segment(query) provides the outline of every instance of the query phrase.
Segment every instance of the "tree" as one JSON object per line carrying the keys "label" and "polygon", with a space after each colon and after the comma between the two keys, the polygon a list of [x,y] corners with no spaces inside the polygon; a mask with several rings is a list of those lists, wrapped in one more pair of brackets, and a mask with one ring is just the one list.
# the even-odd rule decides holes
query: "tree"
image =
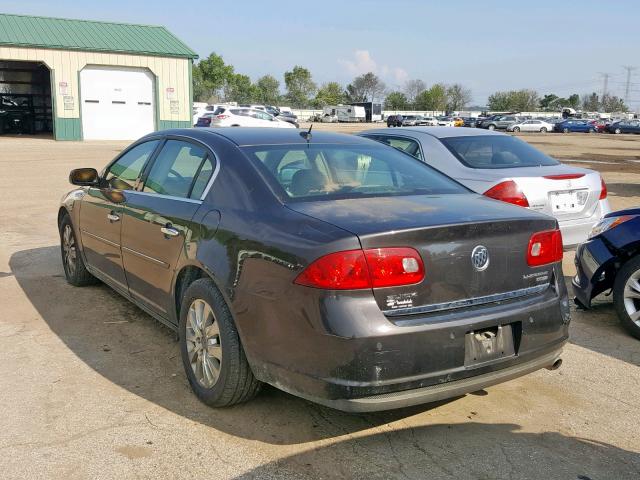
{"label": "tree", "polygon": [[207,58],[202,60],[193,67],[194,98],[199,101],[219,100],[222,90],[231,76],[235,73],[233,66],[225,64],[223,58],[215,53],[211,53]]}
{"label": "tree", "polygon": [[258,79],[255,86],[257,95],[256,100],[261,103],[267,105],[275,105],[279,102],[280,96],[280,90],[279,92],[280,83],[276,78],[271,75],[264,75]]}
{"label": "tree", "polygon": [[337,82],[328,82],[321,86],[311,104],[316,108],[321,108],[328,105],[337,105],[345,102],[345,93],[341,85]]}
{"label": "tree", "polygon": [[604,95],[602,98],[601,104],[603,111],[608,113],[615,112],[626,112],[629,110],[625,103],[623,99],[613,95]]}
{"label": "tree", "polygon": [[577,94],[573,94],[568,97],[567,102],[568,106],[574,109],[578,109],[580,105],[580,96]]}
{"label": "tree", "polygon": [[594,92],[590,94],[584,94],[582,97],[582,106],[583,110],[588,111],[594,112],[600,110],[600,102],[598,94]]}
{"label": "tree", "polygon": [[284,78],[287,91],[287,97],[292,106],[297,107],[305,107],[309,105],[309,100],[311,96],[316,90],[316,86],[312,79],[310,71],[302,66],[295,66],[292,70],[284,73]]}
{"label": "tree", "polygon": [[539,106],[539,97],[536,91],[528,89],[520,89],[522,90],[517,90],[497,92],[489,96],[488,103],[489,110],[498,111],[515,111],[524,112],[537,110]]}
{"label": "tree", "polygon": [[406,99],[409,104],[415,104],[416,99],[419,94],[426,90],[426,86],[425,82],[419,79],[412,80],[408,80],[405,84],[403,91],[406,96]]}
{"label": "tree", "polygon": [[229,78],[224,88],[225,98],[226,101],[234,101],[238,103],[252,103],[258,96],[257,88],[252,83],[249,76],[241,74],[232,74]]}
{"label": "tree", "polygon": [[385,99],[385,109],[394,110],[405,110],[408,106],[408,101],[407,97],[403,92],[395,91],[388,94]]}
{"label": "tree", "polygon": [[446,87],[442,84],[435,84],[430,88],[422,92],[416,97],[415,104],[416,109],[432,111],[444,111],[447,107],[447,94]]}
{"label": "tree", "polygon": [[561,98],[554,94],[546,94],[540,100],[539,104],[541,110],[546,111],[553,111],[557,103]]}
{"label": "tree", "polygon": [[460,84],[454,84],[447,87],[446,91],[447,99],[447,104],[446,111],[458,111],[462,110],[471,102],[472,98],[471,90],[465,87]]}
{"label": "tree", "polygon": [[347,87],[346,92],[348,100],[352,102],[358,102],[373,101],[382,95],[386,87],[382,80],[372,72],[369,72],[357,77]]}

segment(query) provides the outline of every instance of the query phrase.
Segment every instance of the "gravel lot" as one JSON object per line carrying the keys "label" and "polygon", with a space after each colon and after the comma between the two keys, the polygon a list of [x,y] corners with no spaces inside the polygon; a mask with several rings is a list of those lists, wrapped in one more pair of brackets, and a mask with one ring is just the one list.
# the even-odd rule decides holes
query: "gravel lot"
{"label": "gravel lot", "polygon": [[[608,298],[603,298],[592,312],[573,312],[570,344],[566,346],[563,367],[556,372],[541,371],[479,393],[436,404],[377,414],[353,415],[326,409],[268,387],[252,403],[222,410],[211,409],[198,402],[189,389],[173,334],[105,286],[76,289],[66,284],[60,262],[56,219],[59,197],[71,188],[67,181],[69,169],[80,166],[101,167],[128,142],[58,142],[37,138],[0,138],[0,372],[0,478],[94,479],[99,478],[278,478],[583,479],[640,479],[640,343],[621,329]],[[613,209],[639,204],[640,194],[640,140],[640,136],[576,135],[522,135],[524,139],[563,160],[570,159],[604,172]],[[564,270],[567,280],[573,275],[572,252],[565,253]],[[343,131],[361,130],[361,126],[338,126]],[[319,124],[313,129],[338,127]]]}

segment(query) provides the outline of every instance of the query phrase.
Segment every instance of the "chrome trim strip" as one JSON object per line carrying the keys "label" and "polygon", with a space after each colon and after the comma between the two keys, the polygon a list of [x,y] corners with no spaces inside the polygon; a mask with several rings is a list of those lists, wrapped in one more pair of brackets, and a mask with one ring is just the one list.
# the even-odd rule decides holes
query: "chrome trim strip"
{"label": "chrome trim strip", "polygon": [[157,259],[149,256],[137,251],[124,246],[123,245],[122,250],[132,254],[156,264],[161,266],[166,269],[170,268],[169,267],[169,264],[160,260]]}
{"label": "chrome trim strip", "polygon": [[544,292],[550,285],[549,281],[547,283],[512,291],[479,297],[435,304],[397,309],[383,311],[384,315],[389,317],[407,315],[424,314],[480,305],[518,298]]}
{"label": "chrome trim strip", "polygon": [[119,248],[120,248],[120,244],[111,241],[102,237],[81,229],[81,231],[80,229],[82,235],[86,235],[114,247]]}
{"label": "chrome trim strip", "polygon": [[[205,201],[204,200],[212,186],[219,172],[220,168],[220,161],[218,156],[214,154],[214,158],[216,162],[216,165],[213,173],[211,177],[200,198],[201,201]],[[213,150],[209,147],[208,147],[211,152]]]}
{"label": "chrome trim strip", "polygon": [[155,193],[151,192],[146,192],[131,190],[126,193],[128,195],[132,194],[135,195],[149,196],[155,198],[162,198],[166,199],[175,200],[198,204],[202,204],[202,200],[175,196]]}

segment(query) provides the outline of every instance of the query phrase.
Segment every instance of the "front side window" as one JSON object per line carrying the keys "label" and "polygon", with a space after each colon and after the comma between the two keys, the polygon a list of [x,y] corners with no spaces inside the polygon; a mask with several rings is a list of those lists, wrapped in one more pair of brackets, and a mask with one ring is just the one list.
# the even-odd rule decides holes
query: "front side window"
{"label": "front side window", "polygon": [[121,190],[130,190],[134,189],[138,179],[146,163],[157,147],[159,141],[155,140],[140,144],[130,149],[111,165],[106,172],[105,179],[110,188]]}
{"label": "front side window", "polygon": [[440,140],[453,155],[466,166],[479,169],[491,169],[559,165],[557,161],[531,146],[527,143],[515,137],[499,135],[468,136],[443,138]]}
{"label": "front side window", "polygon": [[468,193],[466,189],[441,173],[404,154],[380,145],[334,145],[330,144],[314,145],[295,145],[254,146],[246,147],[242,149],[258,168],[263,171],[268,182],[276,192],[286,199],[297,200],[312,200],[428,194],[453,194]]}
{"label": "front side window", "polygon": [[[154,193],[184,198],[189,198],[194,181],[204,166],[207,153],[203,148],[187,142],[175,140],[168,140],[158,155],[146,179],[143,190],[145,192]],[[197,184],[200,190],[205,189],[200,185],[203,181],[198,178]]]}

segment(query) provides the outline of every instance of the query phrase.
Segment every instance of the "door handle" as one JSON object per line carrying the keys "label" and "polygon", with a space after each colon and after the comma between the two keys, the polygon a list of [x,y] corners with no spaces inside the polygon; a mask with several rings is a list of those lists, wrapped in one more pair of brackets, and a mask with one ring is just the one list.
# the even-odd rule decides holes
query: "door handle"
{"label": "door handle", "polygon": [[107,215],[107,219],[111,222],[116,222],[120,220],[120,216],[112,212]]}
{"label": "door handle", "polygon": [[161,227],[161,231],[165,236],[166,237],[175,237],[179,235],[180,233],[177,229],[173,228],[170,224],[165,225],[167,226]]}

